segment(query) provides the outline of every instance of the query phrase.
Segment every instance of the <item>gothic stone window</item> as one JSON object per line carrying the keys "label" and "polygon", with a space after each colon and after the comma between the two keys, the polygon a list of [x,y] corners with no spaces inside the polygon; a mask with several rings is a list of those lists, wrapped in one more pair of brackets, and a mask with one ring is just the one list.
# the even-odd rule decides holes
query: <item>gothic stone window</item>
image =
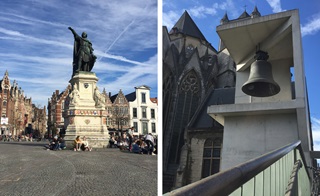
{"label": "gothic stone window", "polygon": [[201,86],[199,80],[195,71],[192,70],[186,74],[183,78],[179,86],[179,93],[176,102],[174,113],[172,117],[174,120],[172,127],[172,132],[171,137],[175,142],[170,143],[170,151],[168,159],[169,163],[175,164],[179,163],[181,149],[184,143],[184,134],[185,126],[189,123],[197,108],[199,104],[200,98],[201,93],[200,92]]}
{"label": "gothic stone window", "polygon": [[216,173],[218,173],[220,168],[220,159],[221,145],[221,141],[219,140],[215,140],[207,139],[204,144],[203,158],[202,169],[202,178],[204,178]]}
{"label": "gothic stone window", "polygon": [[181,90],[182,90],[186,92],[190,91],[193,94],[197,94],[199,91],[199,85],[197,77],[193,71],[189,73],[183,81],[181,85]]}

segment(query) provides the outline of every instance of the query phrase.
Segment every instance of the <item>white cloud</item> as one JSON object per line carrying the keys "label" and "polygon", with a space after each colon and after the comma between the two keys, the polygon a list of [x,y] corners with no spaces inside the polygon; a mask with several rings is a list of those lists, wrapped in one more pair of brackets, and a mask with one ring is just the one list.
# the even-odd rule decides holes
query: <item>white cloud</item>
{"label": "white cloud", "polygon": [[301,26],[301,30],[302,36],[313,34],[317,33],[320,29],[320,14],[319,14],[315,16],[314,16],[312,20],[308,22],[308,23]]}
{"label": "white cloud", "polygon": [[313,117],[311,118],[312,124],[312,133],[314,145],[314,150],[316,151],[320,151],[320,119],[314,118]]}
{"label": "white cloud", "polygon": [[162,15],[163,19],[162,17],[163,26],[166,26],[168,28],[169,32],[170,30],[178,20],[181,15],[180,15],[174,11],[167,11],[169,12],[164,12]]}
{"label": "white cloud", "polygon": [[271,7],[273,12],[276,13],[283,11],[281,7],[281,1],[279,0],[266,0]]}
{"label": "white cloud", "polygon": [[[217,7],[215,6],[211,7],[199,6],[198,7],[194,7],[189,10],[190,14],[195,17],[198,18],[204,18],[208,15],[215,15],[217,12]],[[214,5],[216,5],[215,3]]]}
{"label": "white cloud", "polygon": [[216,16],[219,11],[226,11],[233,17],[238,17],[239,15],[238,9],[236,7],[233,1],[234,0],[227,0],[222,2],[216,3],[211,4],[213,5],[205,6],[203,5],[195,6],[188,10],[193,17],[200,18],[204,18],[212,16]]}
{"label": "white cloud", "polygon": [[218,13],[221,11],[227,12],[230,17],[235,18],[239,16],[239,12],[233,0],[227,0],[219,2],[208,5],[203,5],[202,2],[196,2],[194,6],[190,8],[186,8],[181,10],[177,10],[176,6],[170,5],[173,3],[169,2],[167,2],[163,5],[167,7],[164,9],[162,21],[164,26],[167,26],[168,30],[170,30],[178,20],[179,18],[182,14],[184,10],[187,10],[189,14],[190,14],[192,18],[205,18],[210,17],[214,20],[217,15],[222,13]]}
{"label": "white cloud", "polygon": [[[134,91],[134,87],[142,85],[147,85],[154,88],[157,86],[157,66],[158,56],[157,54],[153,56],[148,60],[149,61],[143,63],[143,65],[139,65],[133,66],[129,69],[127,67],[127,71],[115,80],[111,82],[105,81],[101,82],[100,85],[104,86],[107,90],[108,91],[113,92],[113,94],[117,93],[121,88],[124,93],[128,93]],[[140,79],[143,78],[143,80]]]}

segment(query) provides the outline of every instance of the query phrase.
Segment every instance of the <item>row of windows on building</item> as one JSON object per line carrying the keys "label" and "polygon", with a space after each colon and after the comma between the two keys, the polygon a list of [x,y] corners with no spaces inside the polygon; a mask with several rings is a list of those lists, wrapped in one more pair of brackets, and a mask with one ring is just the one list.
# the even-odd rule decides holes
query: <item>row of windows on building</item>
{"label": "row of windows on building", "polygon": [[[142,118],[147,118],[147,109],[146,107],[142,107]],[[153,119],[155,119],[155,109],[150,109],[150,117]],[[137,118],[137,108],[133,108],[133,118]]]}
{"label": "row of windows on building", "polygon": [[[128,112],[128,107],[117,107],[111,108],[113,107],[107,107],[107,110],[108,114],[112,114],[113,112],[113,114],[122,115],[126,115],[130,112]],[[142,118],[148,118],[147,111],[147,107],[142,107],[141,114]],[[150,115],[151,119],[155,119],[155,109],[151,108],[150,111]],[[133,112],[132,116],[133,118],[137,118],[138,117],[137,112],[137,108],[133,108]]]}
{"label": "row of windows on building", "polygon": [[[147,122],[141,122],[141,127],[139,126],[139,122],[133,122],[133,127],[135,127],[134,133],[138,133],[140,129],[142,129],[142,133],[145,134],[149,133],[148,124],[150,122],[145,121]],[[108,126],[116,124],[118,122],[116,122],[112,119],[107,117],[106,120],[106,125]],[[123,121],[119,121],[120,124],[119,127],[125,126],[129,126],[127,119],[123,119]],[[151,122],[151,131],[152,133],[156,133],[156,124],[155,122]]]}

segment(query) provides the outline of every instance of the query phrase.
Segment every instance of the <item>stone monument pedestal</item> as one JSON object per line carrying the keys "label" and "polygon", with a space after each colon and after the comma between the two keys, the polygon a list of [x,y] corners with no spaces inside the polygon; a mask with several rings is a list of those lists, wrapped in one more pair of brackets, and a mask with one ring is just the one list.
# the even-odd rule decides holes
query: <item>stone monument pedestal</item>
{"label": "stone monument pedestal", "polygon": [[75,74],[69,82],[73,86],[66,101],[66,106],[64,116],[64,123],[66,130],[65,140],[68,148],[73,147],[73,142],[78,135],[82,139],[84,135],[92,148],[103,148],[108,146],[109,140],[109,134],[106,125],[105,98],[99,91],[96,85],[98,79],[95,74],[96,73],[90,72],[81,71]]}

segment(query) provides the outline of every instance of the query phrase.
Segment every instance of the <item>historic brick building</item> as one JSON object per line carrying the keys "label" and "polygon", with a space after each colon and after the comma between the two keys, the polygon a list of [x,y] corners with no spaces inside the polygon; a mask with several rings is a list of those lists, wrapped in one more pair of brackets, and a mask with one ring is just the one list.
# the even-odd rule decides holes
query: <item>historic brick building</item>
{"label": "historic brick building", "polygon": [[110,117],[111,117],[109,122],[110,122],[108,126],[111,128],[120,130],[124,130],[129,128],[129,103],[122,91],[121,88],[119,92],[119,93],[110,97],[110,99],[112,103],[112,110]]}
{"label": "historic brick building", "polygon": [[33,134],[36,136],[43,136],[47,134],[47,116],[46,107],[40,108],[36,107],[33,103],[32,106],[32,124]]}
{"label": "historic brick building", "polygon": [[47,124],[48,128],[48,135],[54,135],[60,132],[61,130],[63,134],[64,128],[64,112],[65,104],[68,104],[68,100],[69,100],[68,96],[71,89],[71,85],[68,85],[68,86],[64,91],[60,93],[57,89],[52,95],[51,99],[48,100],[48,108],[47,106],[48,112],[48,120]]}
{"label": "historic brick building", "polygon": [[[9,134],[16,135],[34,133],[35,128],[43,132],[45,131],[46,123],[46,119],[45,110],[37,108],[36,106],[32,104],[32,99],[24,96],[24,92],[15,80],[11,85],[8,71],[6,71],[3,77],[0,81],[0,102],[1,124],[1,134]],[[39,115],[39,114],[44,112],[44,115]]]}

